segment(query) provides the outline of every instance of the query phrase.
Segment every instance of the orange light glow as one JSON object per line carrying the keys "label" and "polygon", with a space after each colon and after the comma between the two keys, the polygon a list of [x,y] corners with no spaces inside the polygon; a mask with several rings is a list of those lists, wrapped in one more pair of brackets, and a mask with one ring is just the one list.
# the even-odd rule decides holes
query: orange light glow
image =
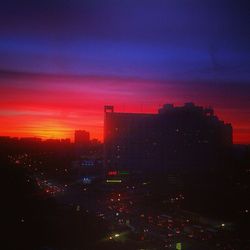
{"label": "orange light glow", "polygon": [[[103,124],[104,114],[103,109],[104,105],[114,105],[115,111],[122,112],[145,113],[157,113],[158,108],[165,103],[173,103],[176,105],[182,105],[186,102],[192,101],[199,105],[206,107],[211,103],[219,118],[227,123],[232,123],[234,131],[233,137],[234,143],[250,143],[250,124],[248,107],[242,102],[241,98],[235,99],[232,105],[232,99],[225,96],[210,86],[199,84],[195,85],[196,92],[187,84],[169,82],[160,82],[147,80],[93,77],[75,77],[37,76],[26,74],[19,75],[10,75],[7,80],[0,78],[1,87],[0,98],[0,136],[25,137],[40,137],[44,139],[55,138],[70,138],[73,142],[74,130],[85,130],[89,132],[91,137],[103,141]],[[238,108],[231,108],[233,104]]]}
{"label": "orange light glow", "polygon": [[53,139],[62,138],[71,137],[70,134],[72,133],[72,129],[71,129],[67,127],[63,124],[57,121],[52,121],[48,120],[50,121],[44,121],[42,122],[36,121],[31,124],[30,134],[35,137],[39,137],[45,139]]}

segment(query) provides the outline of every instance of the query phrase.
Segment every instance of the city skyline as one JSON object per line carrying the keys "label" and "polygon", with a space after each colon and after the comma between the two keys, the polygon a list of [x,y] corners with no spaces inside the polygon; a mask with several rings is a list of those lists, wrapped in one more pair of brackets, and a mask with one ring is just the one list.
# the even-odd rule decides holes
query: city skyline
{"label": "city skyline", "polygon": [[250,54],[250,1],[239,0],[31,0],[10,0],[1,2],[0,15],[0,157],[3,242],[6,249],[45,250],[137,250],[141,249],[154,250],[174,249],[193,250],[239,250],[250,249]]}
{"label": "city skyline", "polygon": [[248,30],[249,17],[248,13],[249,3],[242,1],[178,1],[130,1],[57,1],[29,1],[26,5],[15,0],[3,3],[0,12],[0,127],[1,135],[20,136],[40,136],[44,138],[59,138],[72,137],[74,129],[86,129],[95,138],[102,139],[103,113],[103,106],[110,104],[115,106],[117,111],[126,112],[156,112],[160,105],[167,103],[178,105],[191,101],[203,106],[212,106],[219,117],[225,121],[232,123],[234,130],[234,143],[250,143],[250,91],[249,58],[250,54]]}
{"label": "city skyline", "polygon": [[[32,133],[28,132],[27,134],[20,135],[19,133],[7,134],[9,133],[4,134],[4,133],[0,134],[0,138],[2,136],[6,137],[15,138],[39,138],[43,140],[47,140],[54,139],[52,140],[68,139],[72,142],[75,142],[75,133],[79,131],[83,131],[85,133],[89,134],[90,138],[95,140],[96,139],[102,142],[103,142],[103,138],[104,136],[103,132],[104,128],[104,125],[99,126],[101,127],[95,131],[94,132],[94,137],[90,131],[94,131],[90,129],[93,127],[91,125],[89,131],[82,127],[77,129],[72,128],[72,130],[68,129],[68,131],[60,129],[58,131],[52,127],[46,127],[45,123],[43,130],[34,132]],[[182,103],[178,105],[176,105],[173,103],[169,104],[165,103],[163,103],[163,105],[158,105],[157,111],[152,111],[152,107],[147,109],[141,105],[136,108],[140,109],[141,110],[136,112],[136,111],[130,107],[128,107],[127,111],[125,106],[120,105],[120,110],[118,110],[118,113],[130,114],[157,114],[162,106],[167,104],[168,105],[174,105],[174,107],[182,107]],[[248,141],[246,142],[239,141],[235,140],[235,136],[234,129],[233,130],[232,138],[234,144],[249,144]],[[214,108],[209,105],[205,106],[202,107],[204,108]],[[215,112],[215,116],[216,116],[220,119],[222,118],[216,113]],[[191,103],[193,102],[187,102],[183,103],[183,105],[186,104]],[[230,121],[225,121],[226,123],[231,124]],[[117,110],[115,109],[117,108],[112,105],[116,112]],[[102,119],[104,119],[104,113],[101,114],[103,115]],[[104,124],[104,120],[101,122]],[[97,133],[101,131],[101,133]],[[105,107],[106,105],[102,106]],[[41,134],[38,133],[40,132]]]}

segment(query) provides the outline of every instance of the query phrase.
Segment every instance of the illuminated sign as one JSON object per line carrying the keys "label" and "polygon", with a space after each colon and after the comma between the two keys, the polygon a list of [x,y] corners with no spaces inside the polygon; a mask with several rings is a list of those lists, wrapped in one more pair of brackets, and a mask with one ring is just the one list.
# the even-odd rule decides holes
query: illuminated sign
{"label": "illuminated sign", "polygon": [[119,171],[113,170],[108,172],[108,176],[125,175],[128,175],[130,173],[127,171]]}
{"label": "illuminated sign", "polygon": [[119,180],[109,179],[105,181],[108,183],[121,183],[122,181],[123,180]]}
{"label": "illuminated sign", "polygon": [[108,174],[110,176],[114,176],[118,175],[118,171],[109,171]]}
{"label": "illuminated sign", "polygon": [[128,175],[129,174],[128,171],[120,171],[119,174],[124,175]]}

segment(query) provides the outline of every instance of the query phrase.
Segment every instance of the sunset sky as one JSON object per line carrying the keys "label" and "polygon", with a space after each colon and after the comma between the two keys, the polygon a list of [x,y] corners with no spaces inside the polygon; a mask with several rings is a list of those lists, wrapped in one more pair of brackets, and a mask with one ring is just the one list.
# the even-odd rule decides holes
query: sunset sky
{"label": "sunset sky", "polygon": [[19,137],[36,136],[44,138],[73,138],[74,129],[83,129],[90,132],[92,138],[102,139],[103,121],[103,105],[114,105],[116,111],[127,112],[156,112],[161,104],[168,103],[179,105],[190,101],[203,106],[212,106],[219,118],[233,125],[235,143],[250,143],[250,19],[249,15],[250,5],[247,1],[213,0],[98,0],[59,0],[18,1],[11,0],[1,3],[0,14],[0,135],[18,136]]}

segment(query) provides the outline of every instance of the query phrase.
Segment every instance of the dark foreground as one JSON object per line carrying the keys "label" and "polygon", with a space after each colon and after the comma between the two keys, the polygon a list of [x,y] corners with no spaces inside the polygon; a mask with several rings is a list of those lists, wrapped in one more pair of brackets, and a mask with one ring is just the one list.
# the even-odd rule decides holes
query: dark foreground
{"label": "dark foreground", "polygon": [[[235,204],[229,208],[228,204],[230,196],[235,195],[231,191],[229,197],[221,197],[226,193],[216,187],[208,191],[199,184],[200,189],[187,183],[185,193],[176,179],[174,185],[162,184],[160,179],[156,181],[148,177],[131,178],[121,183],[107,183],[103,180],[87,185],[75,177],[67,178],[51,178],[48,173],[31,170],[21,167],[19,162],[4,161],[1,170],[1,222],[2,234],[1,249],[26,250],[45,249],[50,250],[111,249],[188,249],[193,250],[232,249],[239,250],[250,249],[249,239],[249,217],[247,209],[242,210],[242,214],[236,215],[232,212]],[[218,207],[222,209],[213,210]]]}

